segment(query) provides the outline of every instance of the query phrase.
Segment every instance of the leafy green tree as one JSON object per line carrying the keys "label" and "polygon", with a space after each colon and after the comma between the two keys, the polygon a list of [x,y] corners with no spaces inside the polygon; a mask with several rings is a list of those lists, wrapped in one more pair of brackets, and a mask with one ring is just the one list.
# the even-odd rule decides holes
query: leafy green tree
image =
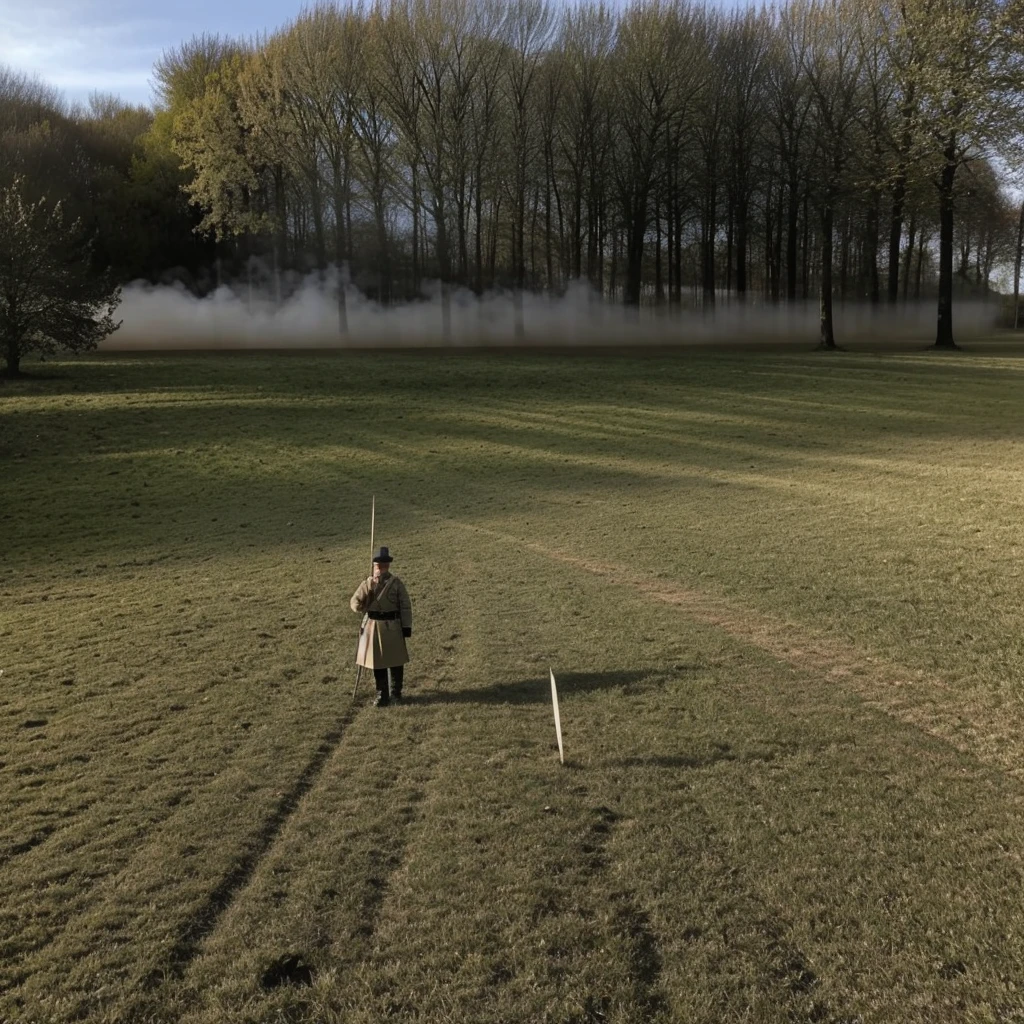
{"label": "leafy green tree", "polygon": [[151,127],[138,140],[128,173],[124,198],[132,210],[133,239],[121,241],[134,247],[132,273],[120,279],[129,280],[137,276],[157,281],[168,268],[179,268],[193,274],[200,272],[216,258],[215,240],[208,234],[195,231],[204,213],[191,206],[185,186],[190,182],[192,176],[173,149],[173,115],[169,109],[156,111]]}
{"label": "leafy green tree", "polygon": [[112,318],[120,299],[120,290],[104,276],[96,275],[90,268],[89,243],[83,239],[80,221],[66,225],[61,203],[49,206],[45,199],[29,202],[24,196],[21,178],[0,191],[0,342],[9,376],[19,375],[22,357],[31,351],[50,353],[62,348],[74,351],[90,350],[121,325]]}
{"label": "leafy green tree", "polygon": [[213,233],[220,239],[260,228],[260,217],[252,199],[258,188],[257,174],[247,145],[248,132],[239,114],[239,76],[245,61],[239,54],[226,59],[220,68],[208,74],[206,91],[186,104],[174,123],[174,150],[193,175],[184,187],[194,204],[205,212],[197,230]]}

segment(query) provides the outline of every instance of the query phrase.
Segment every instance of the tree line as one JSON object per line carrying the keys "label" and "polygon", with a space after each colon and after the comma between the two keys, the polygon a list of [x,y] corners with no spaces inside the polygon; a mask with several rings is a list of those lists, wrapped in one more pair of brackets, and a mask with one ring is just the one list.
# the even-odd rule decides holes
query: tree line
{"label": "tree line", "polygon": [[[54,181],[75,199],[98,236],[93,256],[125,280],[181,266],[197,287],[264,269],[280,296],[297,275],[337,268],[357,288],[384,304],[418,297],[429,282],[439,282],[445,311],[452,289],[563,292],[572,281],[585,281],[610,301],[672,309],[728,302],[821,302],[821,344],[834,346],[833,302],[856,300],[882,305],[938,295],[937,344],[953,344],[953,290],[983,295],[995,268],[1019,263],[1024,215],[1013,208],[996,171],[1022,165],[1014,146],[1024,120],[1024,0],[790,0],[782,5],[726,12],[685,0],[641,0],[621,9],[593,2],[566,8],[535,0],[382,0],[366,5],[315,4],[275,33],[253,41],[199,36],[165,53],[154,69],[159,101],[154,112],[97,99],[89,110],[57,117],[55,97],[15,76],[0,77],[0,152],[38,188]],[[339,330],[346,330],[346,288],[338,287]],[[11,103],[12,83],[34,96]]]}

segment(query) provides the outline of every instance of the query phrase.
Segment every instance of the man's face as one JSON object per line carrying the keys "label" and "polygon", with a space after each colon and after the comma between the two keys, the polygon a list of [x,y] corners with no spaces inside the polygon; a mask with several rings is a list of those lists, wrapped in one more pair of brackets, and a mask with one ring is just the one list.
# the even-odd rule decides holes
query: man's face
{"label": "man's face", "polygon": [[374,578],[378,578],[384,574],[389,570],[389,563],[384,563],[374,562]]}

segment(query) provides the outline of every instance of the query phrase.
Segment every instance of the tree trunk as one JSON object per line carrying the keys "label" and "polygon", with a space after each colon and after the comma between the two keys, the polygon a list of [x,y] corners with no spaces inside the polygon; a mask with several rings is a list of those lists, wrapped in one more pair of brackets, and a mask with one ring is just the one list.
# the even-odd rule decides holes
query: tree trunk
{"label": "tree trunk", "polygon": [[1024,202],[1022,202],[1020,213],[1014,265],[1014,314],[1013,325],[1015,330],[1019,329],[1021,322],[1020,299],[1020,287],[1022,260],[1024,256]]}
{"label": "tree trunk", "polygon": [[716,216],[717,212],[717,199],[715,183],[712,179],[709,185],[709,192],[706,202],[703,227],[703,239],[702,300],[705,308],[713,308],[715,304],[715,292],[716,288],[715,271],[715,241],[717,230]]}
{"label": "tree trunk", "polygon": [[551,179],[550,167],[546,184],[545,205],[545,239],[544,243],[547,290],[550,296],[555,291],[552,234],[552,194]]}
{"label": "tree trunk", "polygon": [[468,207],[465,184],[466,179],[462,178],[456,192],[457,236],[459,269],[458,276],[458,282],[462,285],[467,285],[469,281],[468,218]]}
{"label": "tree trunk", "polygon": [[583,238],[582,215],[582,178],[578,174],[574,183],[574,199],[572,211],[574,236],[572,243],[572,276],[578,280],[582,275],[582,256]]}
{"label": "tree trunk", "polygon": [[725,283],[724,287],[726,302],[730,300],[733,282],[734,221],[734,205],[731,195],[728,201],[728,209],[726,227],[726,238]]}
{"label": "tree trunk", "polygon": [[378,301],[385,306],[390,305],[392,292],[392,269],[386,217],[386,199],[381,193],[375,199],[374,208],[379,253],[378,258],[379,274]]}
{"label": "tree trunk", "polygon": [[787,190],[787,212],[786,271],[787,275],[786,290],[786,298],[788,303],[795,303],[797,298],[798,264],[798,236],[800,203],[797,178],[794,174],[790,179]]}
{"label": "tree trunk", "polygon": [[840,248],[840,264],[839,285],[840,303],[845,304],[847,297],[847,287],[851,239],[849,214],[842,221],[842,226]]}
{"label": "tree trunk", "polygon": [[887,301],[889,305],[895,305],[899,298],[900,248],[902,238],[906,184],[905,176],[901,172],[893,183],[889,244],[887,291]]}
{"label": "tree trunk", "polygon": [[420,272],[419,251],[420,233],[419,210],[419,191],[417,166],[414,161],[411,166],[412,232],[412,291],[417,297],[420,292]]}
{"label": "tree trunk", "polygon": [[475,290],[478,297],[482,295],[484,287],[483,252],[483,230],[482,221],[483,199],[483,174],[482,167],[478,162],[477,169],[477,183],[473,196],[474,230],[474,251],[476,274]]}
{"label": "tree trunk", "polygon": [[13,336],[9,336],[6,340],[4,347],[7,367],[6,368],[6,375],[9,377],[16,377],[21,375],[20,364],[21,354],[19,342]]}
{"label": "tree trunk", "polygon": [[826,201],[822,210],[821,269],[820,302],[820,347],[827,349],[836,349],[833,319],[832,273],[833,239],[833,210],[830,201]]}
{"label": "tree trunk", "polygon": [[[736,280],[735,284],[737,297],[741,303],[745,302],[748,288],[747,273],[748,247],[748,197],[745,192],[740,195],[736,209],[735,239],[736,257]],[[773,279],[777,272],[778,267],[773,267]]]}
{"label": "tree trunk", "polygon": [[282,274],[287,262],[288,234],[287,202],[285,188],[285,179],[283,166],[279,164],[274,169],[275,212],[276,223],[274,233],[275,244],[274,255],[275,260],[274,271],[276,305],[280,306],[283,299],[282,288]]}
{"label": "tree trunk", "polygon": [[[668,303],[671,310],[675,300],[674,287],[675,274],[674,253],[675,240],[674,236],[675,210],[676,197],[674,193],[673,180],[673,162],[671,154],[667,161],[667,167],[666,178],[667,182],[666,197],[666,270],[668,289]],[[668,153],[672,153],[670,142]]]}
{"label": "tree trunk", "polygon": [[644,243],[647,223],[646,210],[646,196],[633,195],[632,200],[632,207],[627,213],[628,218],[627,231],[627,254],[626,279],[624,305],[639,307],[641,298]]}
{"label": "tree trunk", "polygon": [[802,290],[802,299],[805,303],[809,301],[810,291],[810,222],[808,193],[805,191],[803,202],[803,235]]}
{"label": "tree trunk", "polygon": [[569,274],[570,261],[568,244],[565,231],[565,217],[561,195],[556,179],[553,178],[553,193],[555,201],[558,230],[558,256],[559,278],[558,290],[561,291],[565,288]]}
{"label": "tree trunk", "polygon": [[599,262],[599,234],[597,225],[600,215],[600,201],[594,197],[595,187],[592,181],[591,186],[591,194],[588,198],[587,209],[587,267],[586,271],[587,279],[593,284],[600,275]]}
{"label": "tree trunk", "polygon": [[314,183],[311,189],[311,210],[314,227],[314,238],[316,265],[317,270],[321,275],[326,268],[327,262],[327,255],[322,198],[318,184]]}
{"label": "tree trunk", "polygon": [[618,261],[619,255],[619,230],[617,226],[613,229],[612,236],[612,247],[609,277],[609,297],[614,303],[617,292]]}
{"label": "tree trunk", "polygon": [[488,236],[488,254],[487,258],[488,270],[487,280],[489,287],[494,288],[497,277],[497,258],[498,224],[500,212],[500,200],[492,200],[491,207],[491,223]]}
{"label": "tree trunk", "polygon": [[780,184],[776,213],[775,244],[773,267],[773,275],[771,287],[771,296],[773,304],[779,305],[781,295],[781,283],[783,248],[783,234],[785,223],[785,212],[783,206],[783,189]]}
{"label": "tree trunk", "polygon": [[915,301],[920,299],[923,270],[923,261],[926,247],[930,242],[930,235],[926,237],[922,231],[919,239],[915,283],[915,290],[914,295]]}
{"label": "tree trunk", "polygon": [[950,136],[945,152],[945,163],[942,169],[940,181],[940,238],[938,316],[935,348],[956,348],[953,332],[953,265],[954,221],[954,187],[957,168],[955,138]]}
{"label": "tree trunk", "polygon": [[[344,218],[345,210],[343,190],[335,189],[335,259],[337,267],[337,304],[339,328],[340,335],[344,337],[348,332],[348,324],[346,294],[346,256],[344,226],[345,222]],[[334,171],[334,182],[339,182],[341,178],[340,169],[336,164]]]}
{"label": "tree trunk", "polygon": [[655,305],[660,307],[664,302],[663,285],[662,246],[661,213],[660,196],[655,201],[654,215],[655,219]]}
{"label": "tree trunk", "polygon": [[879,197],[876,191],[872,196],[868,211],[865,242],[868,284],[868,291],[870,303],[874,306],[880,304],[880,281],[878,263],[878,254],[880,227]]}
{"label": "tree trunk", "polygon": [[907,246],[903,274],[903,278],[902,299],[905,305],[907,300],[911,275],[916,234],[916,218],[912,213],[907,232]]}
{"label": "tree trunk", "polygon": [[530,285],[532,290],[537,289],[540,276],[538,269],[538,247],[537,230],[540,217],[540,189],[539,184],[534,190],[532,201],[532,208],[530,228]]}
{"label": "tree trunk", "polygon": [[349,170],[350,162],[346,162],[346,168],[344,189],[346,197],[345,202],[345,215],[346,219],[345,238],[346,247],[344,255],[345,261],[349,266],[349,272],[351,272],[351,265],[353,258],[352,240],[353,236],[352,227],[352,193],[350,180],[351,176]]}
{"label": "tree trunk", "polygon": [[676,207],[676,216],[674,234],[675,251],[673,260],[675,277],[674,281],[675,297],[676,308],[682,308],[683,298],[683,205],[680,201]]}

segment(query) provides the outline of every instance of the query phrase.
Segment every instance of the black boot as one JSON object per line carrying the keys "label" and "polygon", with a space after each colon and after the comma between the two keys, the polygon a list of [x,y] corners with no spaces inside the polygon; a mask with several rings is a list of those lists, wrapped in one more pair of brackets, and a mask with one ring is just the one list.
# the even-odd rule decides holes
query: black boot
{"label": "black boot", "polygon": [[373,704],[377,707],[385,707],[389,705],[388,676],[388,669],[373,669],[377,693]]}
{"label": "black boot", "polygon": [[404,666],[398,666],[391,669],[391,691],[392,695],[396,701],[401,701],[403,684]]}

